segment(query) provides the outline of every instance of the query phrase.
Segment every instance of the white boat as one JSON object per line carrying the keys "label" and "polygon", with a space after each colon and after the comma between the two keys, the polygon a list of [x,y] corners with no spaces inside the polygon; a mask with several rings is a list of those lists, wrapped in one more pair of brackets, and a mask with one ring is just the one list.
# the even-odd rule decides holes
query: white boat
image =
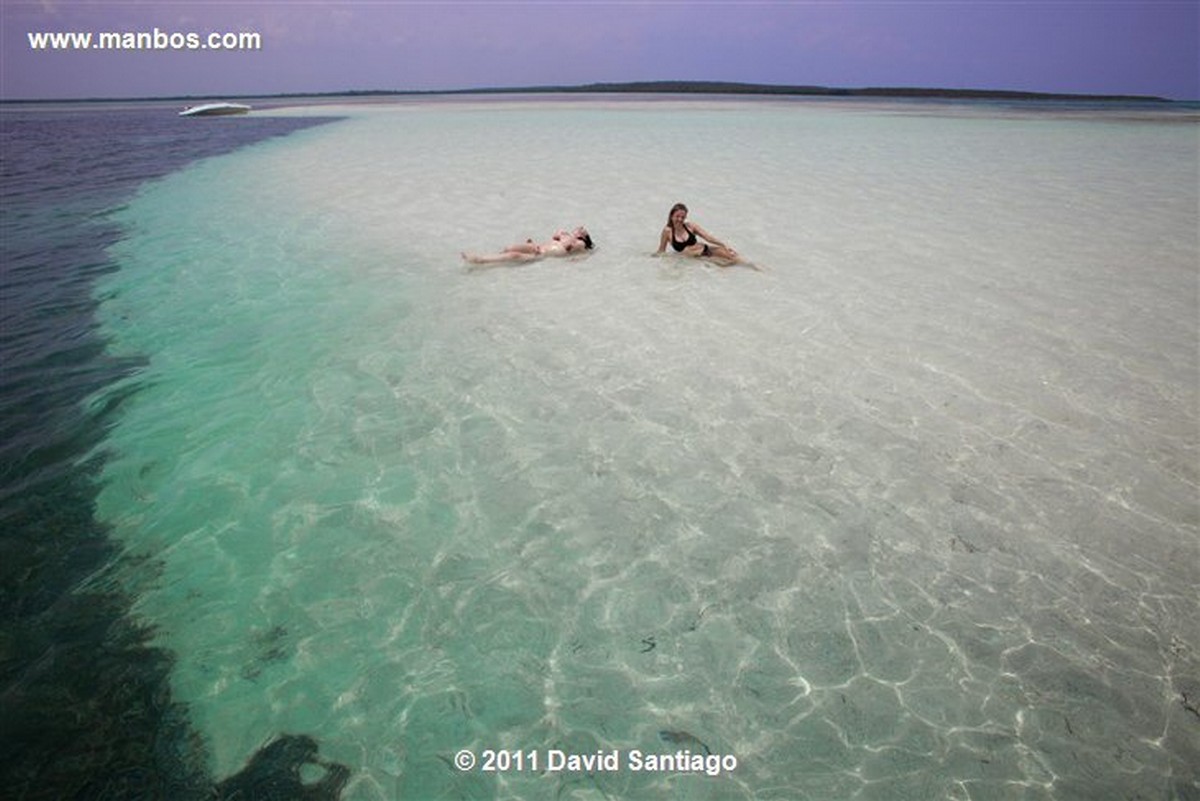
{"label": "white boat", "polygon": [[217,102],[188,107],[179,113],[180,116],[218,116],[244,114],[250,111],[251,107],[243,104],[223,102]]}

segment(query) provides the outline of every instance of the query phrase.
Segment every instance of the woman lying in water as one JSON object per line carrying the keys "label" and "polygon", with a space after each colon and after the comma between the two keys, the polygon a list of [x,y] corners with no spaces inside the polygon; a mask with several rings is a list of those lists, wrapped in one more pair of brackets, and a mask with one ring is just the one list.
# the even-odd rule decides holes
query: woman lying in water
{"label": "woman lying in water", "polygon": [[472,264],[489,264],[509,262],[522,263],[534,261],[549,257],[559,257],[582,254],[594,248],[594,243],[586,229],[581,226],[570,232],[561,229],[555,233],[550,240],[542,243],[535,243],[531,238],[522,243],[513,244],[496,254],[482,255],[462,253],[462,258]]}
{"label": "woman lying in water", "polygon": [[655,255],[662,255],[669,243],[675,251],[687,256],[712,259],[722,266],[745,263],[736,250],[722,242],[697,224],[687,222],[688,209],[684,203],[677,203],[670,210],[667,223],[661,232],[659,245]]}

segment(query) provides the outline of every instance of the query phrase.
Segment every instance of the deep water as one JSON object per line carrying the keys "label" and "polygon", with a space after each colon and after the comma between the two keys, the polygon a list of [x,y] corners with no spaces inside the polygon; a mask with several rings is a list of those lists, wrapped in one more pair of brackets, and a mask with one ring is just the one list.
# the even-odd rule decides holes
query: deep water
{"label": "deep water", "polygon": [[187,709],[172,698],[168,680],[172,655],[147,644],[152,633],[127,615],[131,600],[107,577],[122,557],[94,516],[98,472],[104,457],[93,455],[126,394],[118,392],[97,408],[84,401],[111,383],[136,376],[144,361],[140,357],[108,358],[94,321],[96,279],[116,268],[106,252],[123,234],[110,215],[147,183],[195,161],[308,127],[321,120],[289,119],[184,120],[164,105],[88,105],[72,107],[8,106],[0,110],[0,516],[0,793],[11,799],[335,798],[347,779],[344,767],[320,764],[314,740],[281,733],[236,776],[221,779],[208,775],[205,743],[190,729]]}

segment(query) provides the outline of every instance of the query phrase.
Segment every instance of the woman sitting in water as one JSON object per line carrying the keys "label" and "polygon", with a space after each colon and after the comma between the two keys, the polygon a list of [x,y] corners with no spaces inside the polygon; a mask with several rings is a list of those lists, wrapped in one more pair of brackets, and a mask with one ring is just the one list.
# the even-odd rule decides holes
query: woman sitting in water
{"label": "woman sitting in water", "polygon": [[586,228],[580,226],[572,232],[561,230],[557,231],[548,242],[536,243],[531,239],[507,247],[499,253],[490,255],[462,254],[462,258],[471,264],[488,264],[506,262],[531,262],[547,257],[561,257],[571,255],[578,255],[594,248],[594,244]]}
{"label": "woman sitting in water", "polygon": [[[712,258],[724,266],[739,263],[743,260],[736,251],[710,234],[697,224],[686,222],[688,210],[685,204],[677,203],[671,208],[666,225],[662,231],[658,248],[655,255],[661,255],[669,242],[675,251],[687,256],[702,258]],[[702,237],[706,242],[699,241]]]}

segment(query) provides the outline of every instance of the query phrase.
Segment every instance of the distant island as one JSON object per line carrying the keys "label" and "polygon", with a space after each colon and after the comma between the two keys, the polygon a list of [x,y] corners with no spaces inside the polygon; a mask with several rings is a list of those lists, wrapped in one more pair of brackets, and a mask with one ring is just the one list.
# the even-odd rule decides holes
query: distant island
{"label": "distant island", "polygon": [[462,89],[431,91],[354,91],[328,94],[340,96],[498,94],[567,93],[718,94],[835,97],[1041,100],[1057,100],[1171,103],[1170,99],[1154,96],[1054,93],[1008,90],[952,89],[906,87],[839,88],[803,85],[783,85],[713,81],[644,81],[602,83],[568,86],[542,86]]}
{"label": "distant island", "polygon": [[[1175,103],[1170,99],[1154,96],[1032,92],[1033,91],[896,87],[841,88],[804,85],[780,85],[737,82],[672,80],[668,81],[613,82],[566,86],[554,85],[432,90],[351,90],[331,92],[257,94],[253,95],[220,95],[226,100],[311,98],[528,94],[674,94],[785,96],[965,100],[1032,100],[1098,102]],[[0,103],[151,101],[198,101],[213,96],[181,96],[134,98],[91,98],[75,100],[0,100]]]}

